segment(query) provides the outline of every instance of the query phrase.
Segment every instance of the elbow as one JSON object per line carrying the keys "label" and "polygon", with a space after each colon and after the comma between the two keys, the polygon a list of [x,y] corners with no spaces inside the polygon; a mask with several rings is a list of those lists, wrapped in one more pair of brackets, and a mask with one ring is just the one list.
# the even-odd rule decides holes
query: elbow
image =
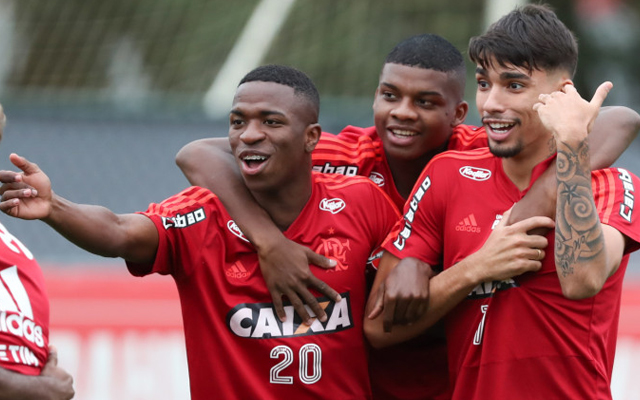
{"label": "elbow", "polygon": [[364,328],[364,334],[367,340],[371,346],[375,349],[381,349],[389,346],[393,343],[387,339],[392,335],[387,334],[383,331],[381,326],[377,327],[375,321],[365,321]]}
{"label": "elbow", "polygon": [[592,279],[586,279],[579,281],[566,282],[560,286],[562,286],[562,292],[565,298],[572,300],[581,300],[589,298],[594,296],[598,294],[602,288],[605,282],[600,282],[599,280],[591,278]]}

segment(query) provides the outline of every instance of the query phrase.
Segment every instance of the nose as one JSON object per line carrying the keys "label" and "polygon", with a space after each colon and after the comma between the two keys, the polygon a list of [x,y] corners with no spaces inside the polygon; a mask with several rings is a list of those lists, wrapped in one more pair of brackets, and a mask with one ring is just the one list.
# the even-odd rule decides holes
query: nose
{"label": "nose", "polygon": [[484,113],[492,114],[496,113],[500,113],[505,111],[505,106],[506,102],[504,92],[494,85],[490,89],[483,91],[479,91],[477,95],[477,104],[480,109],[480,116]]}
{"label": "nose", "polygon": [[240,135],[240,139],[243,143],[247,144],[251,144],[256,143],[264,139],[265,135],[262,129],[261,121],[250,121]]}
{"label": "nose", "polygon": [[402,98],[400,102],[395,103],[395,107],[390,112],[391,116],[397,119],[402,120],[413,120],[417,119],[417,115],[416,111],[414,107],[413,100],[410,98]]}

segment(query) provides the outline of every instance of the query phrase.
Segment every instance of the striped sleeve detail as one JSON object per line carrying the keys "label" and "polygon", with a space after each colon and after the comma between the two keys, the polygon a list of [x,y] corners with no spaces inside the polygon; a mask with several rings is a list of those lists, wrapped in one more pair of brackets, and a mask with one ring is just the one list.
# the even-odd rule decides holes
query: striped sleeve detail
{"label": "striped sleeve detail", "polygon": [[318,160],[325,161],[329,160],[334,161],[340,161],[354,164],[366,159],[375,158],[377,161],[382,159],[380,144],[372,141],[369,137],[364,136],[354,141],[349,141],[334,135],[323,134],[312,155],[314,161]]}
{"label": "striped sleeve detail", "polygon": [[159,204],[151,204],[147,212],[152,214],[156,214],[162,216],[169,216],[187,208],[194,208],[199,204],[203,204],[216,197],[213,193],[206,189],[194,186],[186,189],[177,194],[170,197]]}
{"label": "striped sleeve detail", "polygon": [[596,208],[599,213],[602,224],[609,224],[611,215],[615,208],[616,192],[615,187],[616,185],[613,172],[611,169],[606,169],[592,172],[592,184],[593,194],[596,201]]}
{"label": "striped sleeve detail", "polygon": [[342,175],[334,174],[328,174],[314,173],[315,179],[316,181],[324,184],[328,189],[335,190],[340,189],[354,185],[359,184],[370,184],[376,186],[368,178],[360,176],[353,176],[347,177]]}
{"label": "striped sleeve detail", "polygon": [[484,127],[477,127],[466,125],[457,125],[454,129],[449,142],[449,150],[471,150],[488,146],[488,141]]}
{"label": "striped sleeve detail", "polygon": [[478,149],[466,151],[456,151],[450,150],[439,154],[434,157],[430,162],[430,164],[440,159],[452,159],[469,161],[483,159],[493,157],[488,148],[484,147]]}

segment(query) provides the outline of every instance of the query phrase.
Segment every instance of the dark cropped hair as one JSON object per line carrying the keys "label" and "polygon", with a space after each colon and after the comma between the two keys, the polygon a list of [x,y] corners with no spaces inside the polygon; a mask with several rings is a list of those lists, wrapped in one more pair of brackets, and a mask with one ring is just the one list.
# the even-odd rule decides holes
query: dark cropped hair
{"label": "dark cropped hair", "polygon": [[551,8],[545,5],[530,4],[516,9],[501,18],[489,27],[485,34],[471,38],[469,46],[469,56],[472,61],[486,69],[491,65],[493,59],[502,67],[509,65],[525,68],[530,72],[534,70],[564,70],[570,73],[571,77],[575,74],[578,58],[578,47],[576,39],[573,34],[558,18]]}
{"label": "dark cropped hair", "polygon": [[390,63],[425,69],[430,69],[447,73],[455,77],[463,90],[465,83],[465,68],[464,59],[460,51],[451,43],[442,37],[434,34],[422,34],[410,37],[397,44],[386,57],[385,64]]}
{"label": "dark cropped hair", "polygon": [[319,115],[320,98],[316,87],[310,78],[303,72],[295,68],[288,66],[271,64],[258,67],[251,71],[243,77],[238,86],[250,82],[271,82],[291,87],[296,95],[306,98],[314,108],[315,114]]}

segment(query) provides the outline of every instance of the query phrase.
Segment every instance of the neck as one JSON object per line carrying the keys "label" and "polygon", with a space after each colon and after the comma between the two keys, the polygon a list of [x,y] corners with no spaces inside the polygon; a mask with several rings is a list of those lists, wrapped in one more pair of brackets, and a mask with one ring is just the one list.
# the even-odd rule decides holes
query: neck
{"label": "neck", "polygon": [[502,159],[502,163],[504,172],[519,190],[522,191],[529,187],[531,182],[532,171],[536,165],[553,155],[556,151],[554,138],[552,137],[546,139],[546,146],[532,144],[526,149],[516,156]]}
{"label": "neck", "polygon": [[419,158],[408,160],[399,158],[395,158],[386,153],[387,162],[389,166],[394,182],[397,191],[404,199],[408,198],[415,184],[424,168],[431,160],[434,157],[448,148],[448,140],[442,147],[425,154]]}
{"label": "neck", "polygon": [[312,182],[310,174],[304,182],[298,182],[271,190],[251,191],[251,193],[257,202],[269,215],[278,228],[284,232],[297,218],[309,200],[312,192]]}

